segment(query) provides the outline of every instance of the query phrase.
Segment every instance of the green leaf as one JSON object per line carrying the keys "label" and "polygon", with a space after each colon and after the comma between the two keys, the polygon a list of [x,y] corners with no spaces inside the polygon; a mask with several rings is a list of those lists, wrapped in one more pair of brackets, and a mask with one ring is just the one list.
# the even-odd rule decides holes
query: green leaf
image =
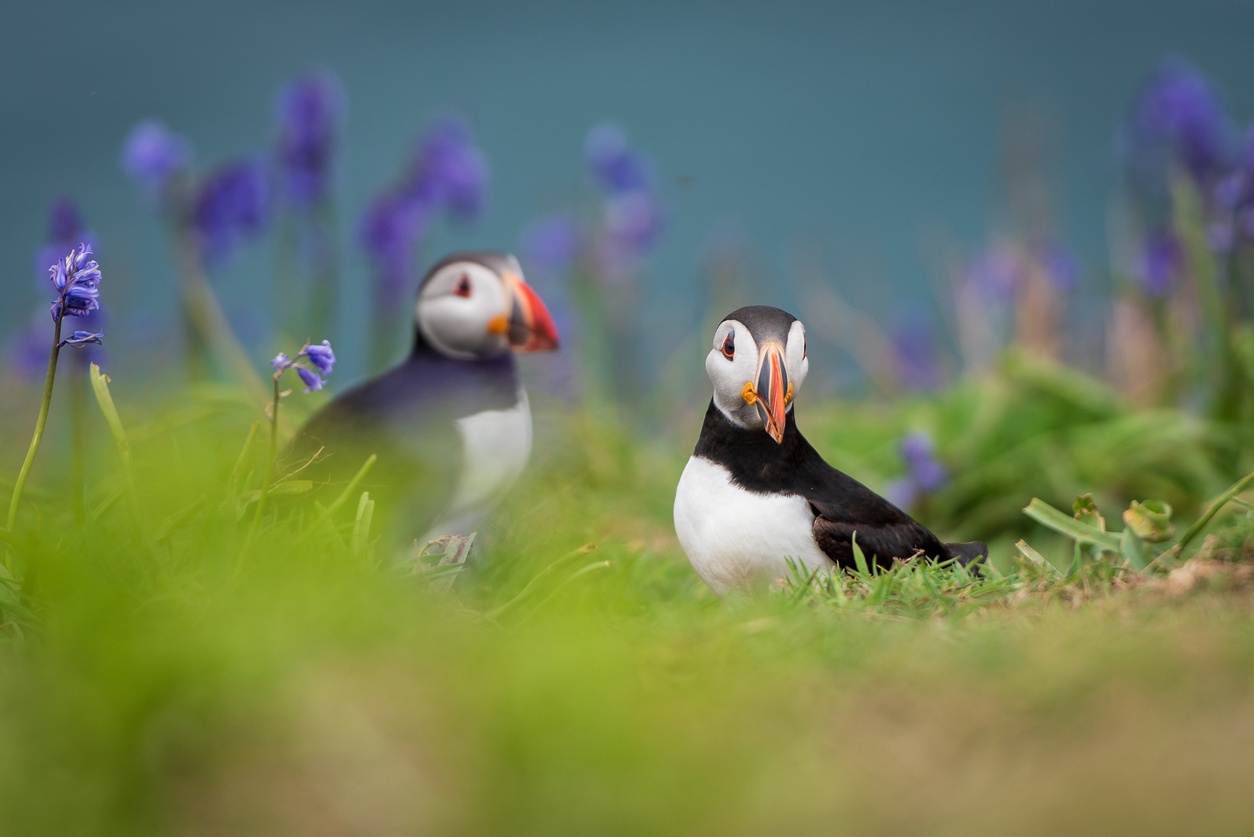
{"label": "green leaf", "polygon": [[116,443],[124,458],[129,459],[129,444],[117,410],[110,393],[108,385],[110,380],[108,376],[101,373],[99,365],[92,362],[90,366],[90,379],[94,394]]}
{"label": "green leaf", "polygon": [[1120,544],[1119,537],[1082,522],[1054,508],[1038,498],[1033,498],[1023,512],[1042,525],[1068,536],[1079,542],[1093,545],[1112,552],[1118,552]]}
{"label": "green leaf", "polygon": [[851,538],[851,546],[857,570],[860,575],[867,576],[871,574],[866,558],[860,546],[857,542],[857,534],[855,530]]}

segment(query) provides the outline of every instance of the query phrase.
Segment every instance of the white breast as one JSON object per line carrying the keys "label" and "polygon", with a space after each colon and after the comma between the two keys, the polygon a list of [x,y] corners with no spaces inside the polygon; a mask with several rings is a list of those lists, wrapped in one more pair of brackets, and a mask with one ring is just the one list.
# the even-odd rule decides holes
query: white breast
{"label": "white breast", "polygon": [[788,573],[787,559],[792,558],[811,569],[830,566],[830,562],[814,541],[812,534],[814,515],[805,499],[799,495],[777,495],[752,492],[735,485],[726,469],[708,460],[694,456],[689,461],[678,483],[674,507],[675,529],[681,545],[699,576],[717,593],[786,577]]}
{"label": "white breast", "polygon": [[428,538],[446,534],[465,534],[476,529],[484,516],[495,506],[523,472],[528,460],[532,442],[532,422],[526,393],[520,388],[517,404],[509,409],[484,411],[458,420],[457,425],[463,448],[463,465],[454,497],[440,520],[428,534]]}

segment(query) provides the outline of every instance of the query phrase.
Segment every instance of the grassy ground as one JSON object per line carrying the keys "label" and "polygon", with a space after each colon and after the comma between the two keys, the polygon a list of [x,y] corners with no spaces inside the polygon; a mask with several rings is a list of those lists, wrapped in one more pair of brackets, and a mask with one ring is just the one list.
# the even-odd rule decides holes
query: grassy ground
{"label": "grassy ground", "polygon": [[[610,436],[577,418],[547,440],[537,468],[481,544],[485,561],[445,595],[415,576],[385,570],[348,523],[336,528],[305,514],[251,528],[240,499],[258,474],[258,451],[238,453],[257,408],[230,397],[201,397],[184,407],[123,411],[131,429],[137,492],[130,500],[117,461],[107,448],[93,455],[84,520],[73,522],[52,452],[14,547],[30,558],[26,593],[35,613],[0,650],[0,820],[8,834],[789,833],[1249,833],[1254,821],[1247,788],[1254,766],[1254,588],[1240,566],[1202,565],[1150,583],[1109,582],[1092,573],[1063,584],[1014,568],[1008,546],[996,556],[1001,571],[983,582],[946,569],[903,568],[895,573],[718,601],[695,578],[674,541],[668,513],[685,446]],[[816,441],[864,431],[892,437],[872,415],[813,407]],[[1249,523],[1225,533],[1233,557],[1254,544]],[[874,462],[877,446],[851,443]]]}

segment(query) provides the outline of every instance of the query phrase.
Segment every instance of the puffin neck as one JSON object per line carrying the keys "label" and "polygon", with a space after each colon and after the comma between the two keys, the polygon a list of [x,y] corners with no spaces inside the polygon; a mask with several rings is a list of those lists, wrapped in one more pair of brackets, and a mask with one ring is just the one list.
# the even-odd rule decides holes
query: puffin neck
{"label": "puffin neck", "polygon": [[428,341],[420,328],[414,328],[414,339],[408,359],[409,363],[436,363],[440,365],[453,364],[463,369],[472,368],[507,371],[512,374],[515,368],[514,354],[508,351],[495,357],[479,358],[455,358],[442,353]]}
{"label": "puffin neck", "polygon": [[763,429],[746,429],[732,423],[711,400],[698,441],[693,453],[697,456],[725,465],[737,477],[751,473],[761,477],[776,474],[782,476],[792,473],[812,449],[797,427],[794,409],[787,412],[782,442],[776,443]]}

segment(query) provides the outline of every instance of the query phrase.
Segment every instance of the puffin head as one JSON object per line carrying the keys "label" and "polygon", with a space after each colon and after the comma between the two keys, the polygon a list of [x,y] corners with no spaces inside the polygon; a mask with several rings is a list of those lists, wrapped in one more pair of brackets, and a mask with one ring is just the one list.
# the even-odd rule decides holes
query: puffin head
{"label": "puffin head", "polygon": [[808,371],[808,362],[805,329],[801,322],[783,310],[767,306],[747,306],[732,312],[715,329],[712,348],[706,359],[706,370],[713,384],[713,401],[722,414],[734,424],[745,429],[764,430],[778,443],[782,443],[787,415]]}
{"label": "puffin head", "polygon": [[420,337],[443,355],[468,360],[496,357],[510,352],[521,353],[555,350],[558,346],[558,335],[548,310],[535,292],[525,282],[520,265],[514,256],[501,252],[479,251],[452,254],[435,264],[424,278],[419,289],[415,311],[415,327]]}

